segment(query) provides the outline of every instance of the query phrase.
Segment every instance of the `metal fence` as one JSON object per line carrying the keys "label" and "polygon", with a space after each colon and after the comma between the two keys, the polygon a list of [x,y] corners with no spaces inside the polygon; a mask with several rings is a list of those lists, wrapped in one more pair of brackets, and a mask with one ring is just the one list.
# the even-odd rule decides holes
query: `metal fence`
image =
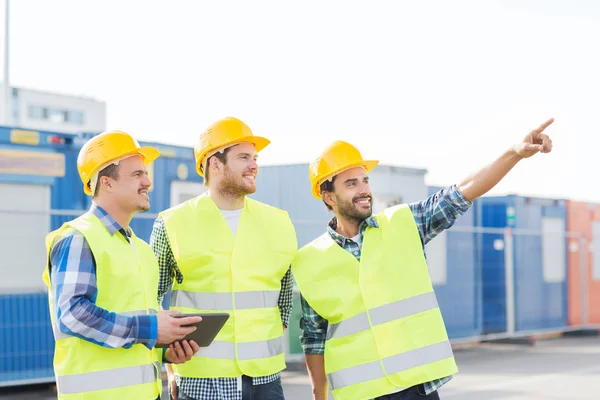
{"label": "metal fence", "polygon": [[[529,336],[540,333],[600,328],[600,259],[596,259],[591,236],[580,233],[570,233],[552,226],[543,231],[533,231],[455,226],[434,239],[425,248],[434,288],[451,341],[455,343]],[[23,211],[13,210],[0,210],[0,224],[3,228],[0,239],[0,372],[0,386],[53,381],[52,362],[54,347],[45,288],[41,280],[46,258],[44,238],[49,231],[57,228],[64,222],[81,214],[84,210]],[[299,293],[295,290],[292,317],[286,336],[287,361],[302,360],[299,321],[301,313]],[[304,245],[325,231],[326,221],[295,220],[299,245]],[[131,224],[138,236],[148,241],[156,214],[138,213]]]}

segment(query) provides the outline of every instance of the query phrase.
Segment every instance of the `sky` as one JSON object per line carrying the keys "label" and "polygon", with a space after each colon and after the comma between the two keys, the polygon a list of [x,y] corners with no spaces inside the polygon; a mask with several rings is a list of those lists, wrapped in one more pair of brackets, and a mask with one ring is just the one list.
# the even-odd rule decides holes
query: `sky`
{"label": "sky", "polygon": [[554,151],[521,161],[490,194],[509,193],[600,202],[600,189],[597,185],[600,101],[600,2],[571,0],[437,1],[402,2],[398,1],[215,1],[11,0],[10,27],[10,79],[11,85],[96,98],[107,102],[107,128],[126,130],[141,140],[192,146],[199,134],[214,121],[228,115],[244,120],[255,133],[273,141],[260,155],[261,164],[308,162],[334,140],[343,139],[357,146],[365,158],[379,159],[382,163],[427,169],[426,184],[445,185],[456,183],[491,162],[550,116],[557,120],[545,131],[553,139]]}

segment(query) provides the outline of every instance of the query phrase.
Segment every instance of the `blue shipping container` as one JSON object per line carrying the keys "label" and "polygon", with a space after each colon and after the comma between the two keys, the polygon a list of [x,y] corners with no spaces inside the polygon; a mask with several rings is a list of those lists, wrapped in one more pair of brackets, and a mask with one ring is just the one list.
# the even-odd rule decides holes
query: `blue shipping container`
{"label": "blue shipping container", "polygon": [[[482,296],[481,278],[476,248],[475,217],[475,205],[456,221],[453,227],[445,231],[427,244],[425,249],[430,273],[438,301],[450,339],[468,338],[480,335],[483,331],[481,302]],[[432,195],[443,188],[431,186],[428,193]]]}
{"label": "blue shipping container", "polygon": [[[539,331],[567,326],[567,284],[566,279],[567,263],[566,240],[566,202],[562,200],[537,198],[510,195],[499,197],[482,197],[479,201],[477,221],[480,226],[492,228],[511,228],[515,230],[513,236],[513,246],[515,321],[515,331]],[[482,264],[484,333],[498,333],[507,331],[507,314],[504,236],[499,233],[482,233],[478,239]]]}
{"label": "blue shipping container", "polygon": [[37,293],[35,294],[5,294],[0,296],[0,386],[4,386],[17,384],[50,382],[54,380],[53,364],[54,342],[50,321],[47,297],[45,293]]}

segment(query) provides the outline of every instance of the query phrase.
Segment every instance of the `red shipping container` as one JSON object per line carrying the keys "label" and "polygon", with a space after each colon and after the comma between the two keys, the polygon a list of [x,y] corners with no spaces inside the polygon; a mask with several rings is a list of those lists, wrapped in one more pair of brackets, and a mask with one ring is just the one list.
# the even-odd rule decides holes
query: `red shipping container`
{"label": "red shipping container", "polygon": [[[574,201],[567,201],[567,230],[569,234],[568,241],[568,320],[570,326],[580,326],[583,322],[583,302],[581,264],[581,251],[585,251],[585,268],[587,287],[587,324],[600,324],[600,204],[592,204]],[[585,249],[581,249],[579,239],[572,234],[581,233],[585,239]],[[596,273],[594,273],[594,261],[596,262]],[[598,258],[594,260],[594,249]],[[596,234],[594,234],[594,227],[597,223]]]}

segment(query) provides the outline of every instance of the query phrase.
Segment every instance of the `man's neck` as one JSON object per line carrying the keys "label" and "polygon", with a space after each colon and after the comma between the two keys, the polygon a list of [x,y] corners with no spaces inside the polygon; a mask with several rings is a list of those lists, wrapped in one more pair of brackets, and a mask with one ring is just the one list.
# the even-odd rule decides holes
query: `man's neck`
{"label": "man's neck", "polygon": [[243,208],[244,206],[245,195],[237,196],[214,189],[210,188],[208,192],[208,196],[212,199],[220,210],[238,210]]}
{"label": "man's neck", "polygon": [[106,201],[106,199],[96,198],[93,202],[100,207],[110,215],[122,228],[126,229],[128,228],[134,213],[124,211],[119,207],[115,204],[109,201]]}
{"label": "man's neck", "polygon": [[337,224],[336,228],[336,232],[341,235],[347,238],[352,238],[358,234],[359,228],[361,221],[353,218],[347,218],[336,216],[336,220]]}

